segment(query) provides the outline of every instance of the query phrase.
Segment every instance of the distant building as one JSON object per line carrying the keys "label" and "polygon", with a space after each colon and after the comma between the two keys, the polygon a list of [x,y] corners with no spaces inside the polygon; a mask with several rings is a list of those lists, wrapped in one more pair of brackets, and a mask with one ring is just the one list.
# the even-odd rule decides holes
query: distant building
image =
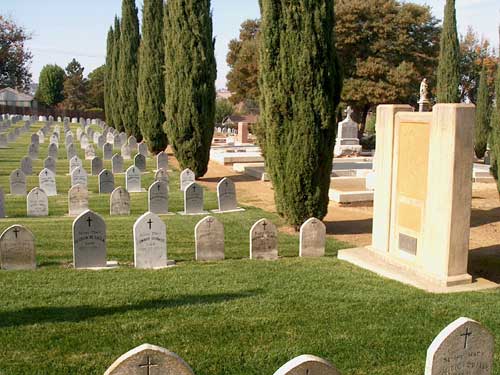
{"label": "distant building", "polygon": [[17,90],[10,88],[5,88],[0,90],[0,105],[13,107],[32,108],[37,108],[37,103],[33,96],[19,92]]}
{"label": "distant building", "polygon": [[217,90],[216,100],[222,100],[224,99],[228,100],[232,95],[233,94],[229,91],[225,89],[219,89],[221,90]]}
{"label": "distant building", "polygon": [[239,122],[251,124],[256,124],[258,119],[258,116],[254,115],[231,115],[233,116],[228,116],[223,122],[224,127],[225,126],[234,126],[238,125]]}

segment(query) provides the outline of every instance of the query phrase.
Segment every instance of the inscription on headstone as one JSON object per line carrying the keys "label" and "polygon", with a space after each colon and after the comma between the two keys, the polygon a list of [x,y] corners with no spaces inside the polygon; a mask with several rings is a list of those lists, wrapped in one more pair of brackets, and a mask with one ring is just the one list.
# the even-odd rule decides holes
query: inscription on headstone
{"label": "inscription on headstone", "polygon": [[97,214],[89,210],[87,210],[75,219],[73,223],[73,255],[75,268],[101,268],[106,267],[106,225],[103,219]]}
{"label": "inscription on headstone", "polygon": [[261,219],[253,225],[250,231],[250,258],[255,259],[274,260],[278,258],[278,246],[277,229],[273,223],[266,219]]}
{"label": "inscription on headstone", "polygon": [[130,215],[130,196],[127,190],[122,187],[117,187],[112,193],[110,197],[110,215],[113,216],[123,215],[127,216]]}
{"label": "inscription on headstone", "polygon": [[326,233],[326,227],[323,222],[315,218],[311,218],[302,225],[300,229],[300,244],[299,257],[321,257],[325,255]]}
{"label": "inscription on headstone", "polygon": [[56,179],[55,174],[50,170],[46,168],[40,172],[39,177],[39,187],[44,190],[44,191],[47,195],[48,196],[57,196]]}
{"label": "inscription on headstone", "polygon": [[36,261],[34,237],[32,233],[26,228],[20,225],[13,225],[5,230],[0,236],[0,263],[1,269],[8,270],[30,270],[36,268]]}
{"label": "inscription on headstone", "polygon": [[68,210],[69,216],[77,216],[88,210],[88,205],[89,195],[86,186],[80,185],[74,185],[68,192]]}
{"label": "inscription on headstone", "polygon": [[222,223],[212,216],[208,216],[201,220],[195,227],[195,237],[196,259],[198,261],[213,261],[224,260],[224,227]]}
{"label": "inscription on headstone", "polygon": [[195,182],[195,176],[194,172],[189,169],[186,169],[181,172],[180,177],[180,188],[183,192],[187,187],[187,186],[194,182]]}
{"label": "inscription on headstone", "polygon": [[168,196],[168,185],[164,182],[159,181],[155,181],[149,188],[148,193],[149,211],[158,215],[165,215],[169,213],[168,210],[169,197]]}
{"label": "inscription on headstone", "polygon": [[26,196],[27,189],[26,186],[26,177],[24,173],[20,169],[16,169],[11,173],[10,178],[10,194],[13,195]]}
{"label": "inscription on headstone", "polygon": [[142,192],[141,183],[141,174],[140,170],[136,167],[135,166],[131,166],[127,169],[126,174],[126,188],[128,192]]}
{"label": "inscription on headstone", "polygon": [[98,177],[99,191],[100,194],[108,194],[112,193],[115,187],[114,186],[115,182],[114,180],[114,176],[112,172],[106,169],[102,170]]}
{"label": "inscription on headstone", "polygon": [[134,240],[134,263],[136,268],[147,269],[163,268],[167,266],[167,252],[166,229],[166,225],[158,216],[151,212],[147,212],[136,221],[133,228]]}
{"label": "inscription on headstone", "polygon": [[49,214],[48,197],[44,190],[43,190],[35,186],[29,193],[27,197],[27,217],[39,217],[48,216]]}

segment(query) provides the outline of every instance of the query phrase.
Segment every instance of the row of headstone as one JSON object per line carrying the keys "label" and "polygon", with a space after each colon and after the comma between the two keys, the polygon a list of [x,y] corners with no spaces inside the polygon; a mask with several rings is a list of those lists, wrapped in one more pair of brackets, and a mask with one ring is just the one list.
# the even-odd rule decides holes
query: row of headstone
{"label": "row of headstone", "polygon": [[[26,175],[21,169],[17,169],[11,173],[10,178],[10,189],[11,195],[18,196],[27,196],[26,179]],[[39,174],[39,187],[43,189],[47,194],[49,196],[53,196],[57,195],[56,180],[54,171],[53,173],[49,168],[44,168]]]}
{"label": "row of headstone", "polygon": [[[468,318],[459,318],[444,329],[435,339],[427,351],[425,375],[493,375],[493,366],[495,341],[492,333],[478,322]],[[148,344],[143,344],[119,357],[106,371],[105,375],[126,375],[159,373],[182,375],[194,375],[193,370],[184,360],[174,353],[160,347]],[[328,361],[312,355],[301,355],[286,363],[276,371],[273,375],[340,375],[340,371]]]}

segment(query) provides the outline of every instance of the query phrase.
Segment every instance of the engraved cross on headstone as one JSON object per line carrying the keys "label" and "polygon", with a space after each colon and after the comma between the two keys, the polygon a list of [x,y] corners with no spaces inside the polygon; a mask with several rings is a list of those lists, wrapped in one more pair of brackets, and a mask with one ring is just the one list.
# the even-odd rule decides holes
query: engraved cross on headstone
{"label": "engraved cross on headstone", "polygon": [[196,192],[196,185],[193,185],[193,192]]}
{"label": "engraved cross on headstone", "polygon": [[153,364],[149,355],[147,358],[147,363],[140,365],[139,364],[139,368],[144,368],[147,370],[146,374],[149,375],[151,374],[151,368],[160,366],[157,364]]}
{"label": "engraved cross on headstone", "polygon": [[149,221],[147,223],[149,226],[150,231],[152,228],[152,224],[153,222],[150,218]]}
{"label": "engraved cross on headstone", "polygon": [[89,216],[87,220],[86,220],[88,223],[89,228],[91,225],[92,220],[90,216]]}
{"label": "engraved cross on headstone", "polygon": [[18,233],[20,232],[18,228],[16,227],[13,232],[15,233],[15,237],[18,238]]}
{"label": "engraved cross on headstone", "polygon": [[467,349],[468,340],[469,336],[473,335],[472,334],[471,330],[470,332],[468,326],[465,333],[460,335],[462,337],[464,337],[464,349]]}
{"label": "engraved cross on headstone", "polygon": [[265,220],[262,224],[262,225],[264,229],[265,232],[266,230],[266,228],[268,225],[266,221]]}
{"label": "engraved cross on headstone", "polygon": [[210,217],[207,221],[209,225],[209,229],[211,229],[211,225],[214,221],[214,219]]}

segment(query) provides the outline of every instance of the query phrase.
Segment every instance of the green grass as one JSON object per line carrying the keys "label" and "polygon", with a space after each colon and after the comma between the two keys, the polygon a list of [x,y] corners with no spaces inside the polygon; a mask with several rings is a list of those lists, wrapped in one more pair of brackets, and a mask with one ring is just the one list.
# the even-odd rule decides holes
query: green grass
{"label": "green grass", "polygon": [[[57,182],[60,195],[50,199],[50,218],[26,219],[25,199],[6,196],[8,219],[0,219],[0,231],[17,222],[28,227],[35,233],[39,270],[0,273],[0,374],[100,374],[123,353],[145,342],[168,348],[183,357],[198,375],[224,374],[255,375],[271,374],[291,358],[305,353],[318,355],[333,362],[344,375],[421,375],[424,371],[426,350],[439,331],[456,318],[465,316],[478,320],[491,330],[500,345],[500,293],[496,291],[447,295],[434,295],[381,278],[336,259],[336,251],[346,245],[329,238],[327,244],[327,257],[320,259],[298,259],[298,237],[279,233],[280,261],[248,261],[249,246],[248,231],[254,222],[265,216],[281,227],[284,223],[275,215],[247,206],[247,212],[216,216],[225,224],[226,261],[200,264],[194,261],[194,227],[200,217],[164,216],[167,225],[169,258],[178,261],[178,267],[157,271],[134,270],[131,265],[133,260],[132,225],[147,208],[147,194],[132,194],[132,212],[130,217],[109,217],[109,197],[97,195],[96,177],[90,177],[90,208],[104,216],[107,224],[109,260],[119,260],[120,269],[97,272],[72,270],[71,226],[73,219],[64,216],[67,210],[66,192],[69,186],[64,148],[61,142]],[[8,150],[0,150],[0,185],[8,192],[8,176],[27,152],[29,135],[25,134]],[[175,170],[170,176],[170,207],[173,212],[182,210],[182,198],[178,188],[178,174]],[[206,191],[206,205],[208,209],[216,208],[216,194]],[[494,375],[500,375],[500,350],[496,351]],[[143,186],[147,187],[153,181],[153,174],[143,177]],[[37,185],[37,178],[29,177],[29,189]],[[33,168],[37,174],[41,169],[41,161],[36,161]],[[48,146],[47,142],[40,147],[42,160]],[[124,183],[121,176],[116,178],[117,186]],[[148,159],[148,169],[155,164]]]}

